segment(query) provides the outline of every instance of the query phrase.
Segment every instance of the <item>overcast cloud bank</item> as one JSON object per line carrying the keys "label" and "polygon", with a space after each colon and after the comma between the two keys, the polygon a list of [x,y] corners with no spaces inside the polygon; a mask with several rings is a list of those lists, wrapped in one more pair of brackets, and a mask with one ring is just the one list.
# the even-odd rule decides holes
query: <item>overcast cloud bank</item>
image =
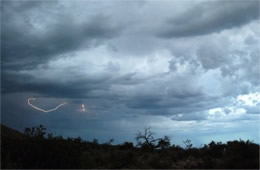
{"label": "overcast cloud bank", "polygon": [[[259,77],[259,42],[260,38],[259,25],[259,0],[242,1],[238,0],[218,1],[175,1],[114,1],[110,2],[102,1],[47,1],[2,1],[1,11],[1,28],[2,41],[1,45],[2,109],[1,113],[3,123],[20,130],[27,126],[43,124],[52,131],[70,136],[81,136],[89,139],[96,138],[104,141],[114,137],[117,143],[126,140],[133,140],[134,134],[149,125],[159,135],[170,135],[177,143],[186,138],[190,138],[197,144],[204,143],[210,140],[223,140],[246,138],[259,142],[259,127],[260,119],[259,114],[260,96]],[[68,101],[67,105],[55,112],[44,114],[33,109],[27,105],[27,97],[36,97],[38,106],[50,109],[61,101]],[[89,112],[79,112],[82,103],[88,108]]]}

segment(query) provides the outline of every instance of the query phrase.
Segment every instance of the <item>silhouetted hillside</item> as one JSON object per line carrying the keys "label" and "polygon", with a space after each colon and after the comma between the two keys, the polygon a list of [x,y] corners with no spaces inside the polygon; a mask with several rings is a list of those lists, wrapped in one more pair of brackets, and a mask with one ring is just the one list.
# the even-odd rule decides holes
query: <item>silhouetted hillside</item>
{"label": "silhouetted hillside", "polygon": [[193,148],[190,140],[184,141],[186,148],[182,148],[178,146],[171,145],[168,137],[154,139],[153,133],[148,128],[142,133],[137,134],[136,139],[138,144],[135,147],[130,141],[119,145],[112,145],[113,139],[103,144],[99,144],[97,140],[89,141],[84,141],[80,138],[71,138],[65,139],[61,136],[55,136],[46,133],[46,129],[42,126],[30,128],[26,128],[23,134],[5,126],[1,125],[1,140],[2,144],[1,149],[1,168],[29,168],[40,169],[49,168],[86,168],[90,168],[94,169],[98,168],[105,169],[122,168],[126,169],[149,168],[204,168],[202,169],[214,168],[259,169],[259,145],[249,141],[238,140],[224,143],[213,141],[201,148]]}
{"label": "silhouetted hillside", "polygon": [[23,134],[13,129],[7,127],[7,126],[0,124],[1,132],[1,137],[6,138],[11,138],[19,140],[24,139],[22,140],[26,139],[26,136]]}

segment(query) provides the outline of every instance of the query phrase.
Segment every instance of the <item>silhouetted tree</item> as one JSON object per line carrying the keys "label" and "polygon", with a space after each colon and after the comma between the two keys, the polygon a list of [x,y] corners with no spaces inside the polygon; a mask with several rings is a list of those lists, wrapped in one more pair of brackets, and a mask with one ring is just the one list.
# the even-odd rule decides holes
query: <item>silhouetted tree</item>
{"label": "silhouetted tree", "polygon": [[148,150],[156,148],[155,147],[155,143],[160,139],[155,139],[154,136],[154,132],[152,132],[150,127],[144,129],[144,133],[139,132],[137,133],[135,138],[137,142],[137,146],[139,146],[144,149]]}
{"label": "silhouetted tree", "polygon": [[98,140],[97,139],[93,139],[92,143],[96,145],[98,145]]}
{"label": "silhouetted tree", "polygon": [[113,138],[109,139],[106,143],[107,145],[111,145],[114,141],[114,139]]}
{"label": "silhouetted tree", "polygon": [[214,158],[223,156],[225,149],[225,145],[220,142],[215,143],[213,140],[210,144],[209,142],[209,147],[211,156],[214,157]]}
{"label": "silhouetted tree", "polygon": [[184,145],[185,145],[186,149],[191,149],[192,147],[192,145],[191,140],[187,139],[188,140],[183,141]]}
{"label": "silhouetted tree", "polygon": [[163,150],[164,150],[170,147],[171,143],[170,145],[170,140],[168,136],[164,136],[164,138],[160,138],[158,141],[157,147]]}
{"label": "silhouetted tree", "polygon": [[25,128],[24,133],[26,135],[32,137],[36,137],[43,138],[46,133],[46,129],[43,125],[39,125],[41,126],[29,128]]}
{"label": "silhouetted tree", "polygon": [[47,135],[47,139],[51,140],[52,139],[54,138],[52,133],[48,133]]}
{"label": "silhouetted tree", "polygon": [[123,144],[118,147],[121,149],[125,149],[125,150],[129,149],[133,149],[134,147],[133,143],[131,142],[124,142]]}
{"label": "silhouetted tree", "polygon": [[215,169],[231,168],[240,169],[259,169],[259,145],[250,141],[237,140],[224,143],[213,141],[201,148],[192,148],[191,140],[186,140],[182,142],[186,145],[186,149],[174,145],[170,146],[170,142],[169,137],[165,136],[162,138],[155,138],[153,133],[150,128],[146,128],[143,133],[138,132],[136,139],[140,147],[136,147],[130,142],[126,142],[120,145],[110,145],[114,140],[110,140],[103,144],[99,144],[97,139],[94,139],[93,142],[84,141],[80,138],[68,138],[66,139],[61,136],[54,136],[48,133],[44,139],[46,129],[42,125],[38,127],[26,128],[24,132],[27,136],[7,128],[1,128],[1,168],[4,169],[87,169],[111,169],[115,168],[120,169],[152,169],[156,168],[165,169],[185,169],[183,168],[208,169],[212,168]]}

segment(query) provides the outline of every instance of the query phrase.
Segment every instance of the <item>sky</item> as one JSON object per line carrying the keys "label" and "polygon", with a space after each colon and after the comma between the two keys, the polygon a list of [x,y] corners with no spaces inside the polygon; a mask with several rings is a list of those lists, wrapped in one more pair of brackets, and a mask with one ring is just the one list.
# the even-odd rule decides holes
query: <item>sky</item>
{"label": "sky", "polygon": [[67,137],[81,137],[86,140],[98,139],[101,143],[113,138],[115,143],[122,143],[126,141],[134,141],[136,133],[150,126],[156,137],[169,136],[172,143],[182,145],[182,141],[190,139],[195,146],[200,146],[213,140],[225,142],[229,140],[248,139],[260,144],[260,72],[259,43],[260,39],[259,18],[259,0],[171,0],[158,1],[154,0],[113,0],[109,1],[99,0],[72,1],[66,0],[48,1],[34,0],[2,0],[1,5],[1,122],[9,127],[22,131],[27,127],[38,126],[42,124],[46,127],[48,132]]}

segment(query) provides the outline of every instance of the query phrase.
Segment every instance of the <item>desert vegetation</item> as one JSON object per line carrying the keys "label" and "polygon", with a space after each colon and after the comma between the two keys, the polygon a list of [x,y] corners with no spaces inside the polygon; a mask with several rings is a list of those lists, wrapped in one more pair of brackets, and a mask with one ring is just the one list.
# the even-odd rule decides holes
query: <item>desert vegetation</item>
{"label": "desert vegetation", "polygon": [[192,146],[192,141],[188,139],[184,141],[185,149],[177,145],[171,144],[169,137],[165,136],[161,138],[155,138],[151,128],[145,128],[143,132],[136,133],[136,146],[131,142],[127,142],[120,144],[113,144],[113,138],[105,143],[99,143],[97,139],[90,141],[86,141],[79,138],[64,138],[61,136],[55,136],[51,133],[47,133],[45,127],[41,125],[37,127],[25,128],[24,133],[20,133],[5,126],[1,125],[1,168],[12,168],[19,169],[28,168],[39,169],[37,168],[46,169],[51,168],[76,169],[80,168],[89,169],[148,169],[152,169],[156,168],[165,169],[182,169],[186,168],[207,169],[214,168],[259,169],[259,144],[256,144],[251,141],[237,140],[224,143],[212,141],[200,148],[196,148]]}

